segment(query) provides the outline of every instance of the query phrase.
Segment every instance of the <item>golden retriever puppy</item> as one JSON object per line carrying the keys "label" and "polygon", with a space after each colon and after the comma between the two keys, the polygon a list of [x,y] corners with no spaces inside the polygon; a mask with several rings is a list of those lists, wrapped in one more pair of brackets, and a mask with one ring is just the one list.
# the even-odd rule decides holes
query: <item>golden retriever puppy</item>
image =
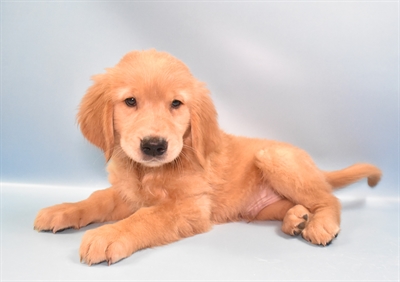
{"label": "golden retriever puppy", "polygon": [[221,131],[217,122],[217,114],[206,87],[192,76],[188,68],[181,62],[167,53],[149,50],[130,52],[114,67],[99,75],[93,77],[94,83],[88,90],[81,103],[78,118],[82,133],[92,143],[103,150],[108,164],[110,188],[94,192],[88,199],[75,203],[66,203],[43,209],[38,213],[34,226],[36,230],[56,232],[68,228],[79,228],[95,222],[116,221],[84,233],[80,249],[81,260],[90,265],[105,261],[114,263],[141,249],[171,243],[182,238],[209,231],[214,224],[243,220],[282,220],[282,232],[291,235],[300,235],[311,243],[326,246],[338,235],[340,228],[340,203],[331,191],[367,177],[369,186],[374,186],[380,181],[381,171],[371,164],[357,164],[338,171],[328,172],[319,170],[306,152],[291,145],[281,142],[233,136]]}

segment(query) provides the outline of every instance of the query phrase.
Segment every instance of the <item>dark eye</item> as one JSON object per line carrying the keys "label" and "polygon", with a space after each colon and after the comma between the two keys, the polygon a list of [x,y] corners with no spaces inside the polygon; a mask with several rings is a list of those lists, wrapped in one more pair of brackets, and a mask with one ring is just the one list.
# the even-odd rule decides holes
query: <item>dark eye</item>
{"label": "dark eye", "polygon": [[175,109],[179,108],[182,104],[182,102],[178,100],[173,100],[171,104],[171,107]]}
{"label": "dark eye", "polygon": [[130,98],[125,99],[125,102],[128,107],[135,107],[137,104],[136,99],[132,97]]}

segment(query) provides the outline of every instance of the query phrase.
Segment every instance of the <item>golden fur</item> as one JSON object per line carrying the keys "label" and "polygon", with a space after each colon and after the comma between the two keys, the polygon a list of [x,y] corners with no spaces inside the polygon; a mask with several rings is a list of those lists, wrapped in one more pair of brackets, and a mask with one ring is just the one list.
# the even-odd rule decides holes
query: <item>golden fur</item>
{"label": "golden fur", "polygon": [[[83,237],[80,249],[81,260],[89,264],[106,261],[110,264],[128,256],[140,249],[166,244],[190,236],[210,230],[213,224],[242,220],[283,220],[282,231],[290,235],[301,234],[304,239],[314,244],[327,245],[338,235],[340,220],[340,202],[332,194],[333,189],[345,186],[366,177],[370,186],[374,186],[380,181],[381,171],[371,164],[357,164],[339,171],[325,172],[318,169],[306,152],[286,143],[228,135],[219,129],[216,110],[205,86],[194,78],[183,63],[166,53],[150,50],[129,53],[114,67],[99,75],[93,77],[94,85],[89,88],[81,103],[78,119],[83,134],[89,141],[103,150],[108,163],[110,188],[94,192],[89,198],[77,203],[65,203],[41,210],[34,223],[35,229],[55,232],[68,228],[79,228],[94,222],[118,221],[86,232]],[[261,206],[257,205],[260,199],[271,201]]]}

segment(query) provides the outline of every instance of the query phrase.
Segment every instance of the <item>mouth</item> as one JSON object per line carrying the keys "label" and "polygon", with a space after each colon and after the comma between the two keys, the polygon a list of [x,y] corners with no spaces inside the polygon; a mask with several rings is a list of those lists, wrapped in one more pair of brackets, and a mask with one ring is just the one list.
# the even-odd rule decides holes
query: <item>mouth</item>
{"label": "mouth", "polygon": [[161,159],[156,157],[150,158],[143,157],[139,162],[141,164],[148,167],[157,167],[161,166],[165,164],[165,161],[163,161],[164,158]]}

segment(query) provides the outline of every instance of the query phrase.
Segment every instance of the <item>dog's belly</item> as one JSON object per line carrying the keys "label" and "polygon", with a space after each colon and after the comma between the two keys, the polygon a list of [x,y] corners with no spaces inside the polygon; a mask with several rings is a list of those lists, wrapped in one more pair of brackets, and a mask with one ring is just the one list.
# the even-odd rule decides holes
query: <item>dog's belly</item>
{"label": "dog's belly", "polygon": [[251,220],[255,218],[259,213],[262,210],[266,207],[282,199],[282,197],[275,193],[271,188],[266,185],[262,185],[259,189],[256,190],[257,192],[250,196],[251,197],[247,200],[241,213],[242,218]]}

